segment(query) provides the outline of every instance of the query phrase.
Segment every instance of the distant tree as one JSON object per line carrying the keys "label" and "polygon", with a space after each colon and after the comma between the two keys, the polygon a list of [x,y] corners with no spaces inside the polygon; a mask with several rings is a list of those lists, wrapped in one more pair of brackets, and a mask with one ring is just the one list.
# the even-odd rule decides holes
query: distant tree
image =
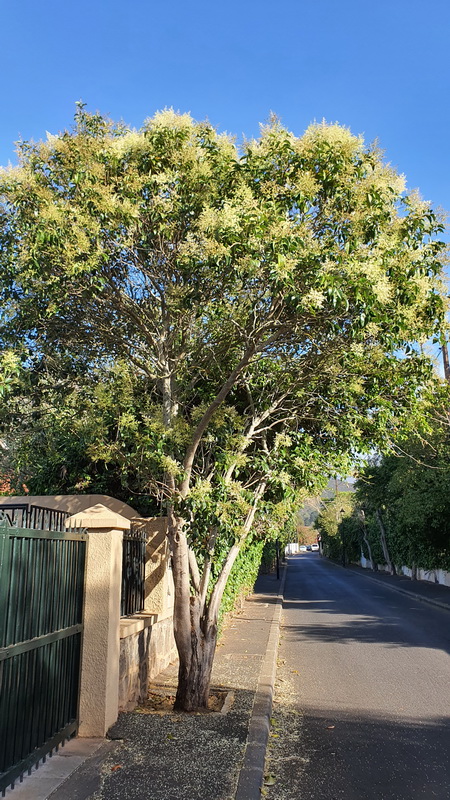
{"label": "distant tree", "polygon": [[420,402],[421,387],[431,380],[431,365],[413,343],[440,332],[445,300],[440,281],[443,244],[434,238],[443,228],[430,207],[415,196],[403,196],[403,181],[375,150],[340,126],[314,125],[299,139],[273,119],[257,141],[246,142],[241,153],[230,138],[189,117],[165,110],[135,132],[79,107],[74,129],[37,144],[23,142],[19,148],[20,165],[0,175],[0,278],[4,303],[0,318],[0,335],[5,346],[22,347],[25,368],[31,358],[61,364],[64,357],[84,361],[88,381],[97,368],[122,360],[148,383],[138,428],[146,433],[145,447],[126,453],[126,457],[153,474],[153,483],[143,482],[167,509],[175,588],[174,629],[180,660],[176,708],[192,710],[206,705],[216,640],[218,607],[233,563],[259,520],[273,515],[301,487],[312,493],[329,473],[344,474],[351,449],[361,451],[381,443]]}
{"label": "distant tree", "polygon": [[427,426],[423,425],[407,437],[397,438],[393,450],[367,466],[362,472],[356,486],[356,496],[359,504],[365,511],[373,548],[377,550],[380,563],[386,563],[392,570],[395,565],[430,569],[437,568],[450,569],[450,443],[448,423],[444,411],[438,420],[431,417],[436,413],[437,407],[429,410],[429,422]]}
{"label": "distant tree", "polygon": [[342,492],[337,494],[332,498],[323,501],[322,509],[315,522],[315,527],[321,538],[323,554],[346,565],[349,561],[359,560],[360,555],[360,530],[354,512],[354,499],[351,494]]}
{"label": "distant tree", "polygon": [[317,530],[314,528],[300,523],[297,527],[297,536],[298,544],[302,544],[306,545],[314,543],[317,541]]}

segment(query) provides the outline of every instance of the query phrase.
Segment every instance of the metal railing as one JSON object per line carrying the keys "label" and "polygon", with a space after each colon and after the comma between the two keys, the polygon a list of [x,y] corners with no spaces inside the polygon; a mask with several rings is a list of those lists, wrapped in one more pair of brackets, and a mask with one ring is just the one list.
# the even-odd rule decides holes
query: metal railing
{"label": "metal railing", "polygon": [[140,526],[136,527],[132,525],[130,531],[124,534],[123,541],[122,576],[121,601],[121,616],[127,616],[138,613],[144,609],[145,593],[145,564],[146,556],[147,534]]}
{"label": "metal railing", "polygon": [[0,523],[0,792],[4,793],[24,772],[29,771],[77,730],[85,559],[87,536],[82,533],[36,530],[29,528],[11,527],[5,518]]}
{"label": "metal railing", "polygon": [[68,512],[36,505],[4,503],[0,504],[0,515],[4,516],[10,525],[28,529],[40,530],[65,531],[65,522],[70,515]]}

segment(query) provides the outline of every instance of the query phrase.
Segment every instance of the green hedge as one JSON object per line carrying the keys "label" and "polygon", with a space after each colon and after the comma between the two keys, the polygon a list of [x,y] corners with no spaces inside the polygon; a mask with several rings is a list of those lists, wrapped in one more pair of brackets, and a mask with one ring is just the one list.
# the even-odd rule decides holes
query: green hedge
{"label": "green hedge", "polygon": [[219,627],[221,627],[223,616],[234,609],[239,599],[248,594],[252,591],[257,578],[261,562],[264,545],[264,541],[251,541],[245,544],[237,557],[232,569],[226,585],[221,604],[219,616]]}

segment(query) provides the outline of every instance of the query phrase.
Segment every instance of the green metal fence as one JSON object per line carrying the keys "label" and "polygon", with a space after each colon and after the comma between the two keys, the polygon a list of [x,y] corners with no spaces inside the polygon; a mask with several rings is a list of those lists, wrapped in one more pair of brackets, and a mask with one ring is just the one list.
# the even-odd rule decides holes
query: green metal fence
{"label": "green metal fence", "polygon": [[77,731],[85,565],[87,536],[80,532],[45,531],[11,527],[5,518],[0,523],[0,791],[4,794],[7,787],[36,764]]}

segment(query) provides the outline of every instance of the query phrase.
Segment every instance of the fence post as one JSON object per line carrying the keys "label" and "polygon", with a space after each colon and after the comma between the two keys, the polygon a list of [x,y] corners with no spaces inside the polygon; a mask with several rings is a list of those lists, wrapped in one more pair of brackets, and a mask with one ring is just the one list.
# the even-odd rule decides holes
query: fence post
{"label": "fence post", "polygon": [[85,737],[103,737],[111,725],[116,721],[118,714],[120,640],[120,611],[123,531],[130,529],[130,521],[110,510],[100,503],[68,518],[66,525],[86,528],[89,535],[87,551],[84,614],[84,628],[80,690],[79,735]]}

